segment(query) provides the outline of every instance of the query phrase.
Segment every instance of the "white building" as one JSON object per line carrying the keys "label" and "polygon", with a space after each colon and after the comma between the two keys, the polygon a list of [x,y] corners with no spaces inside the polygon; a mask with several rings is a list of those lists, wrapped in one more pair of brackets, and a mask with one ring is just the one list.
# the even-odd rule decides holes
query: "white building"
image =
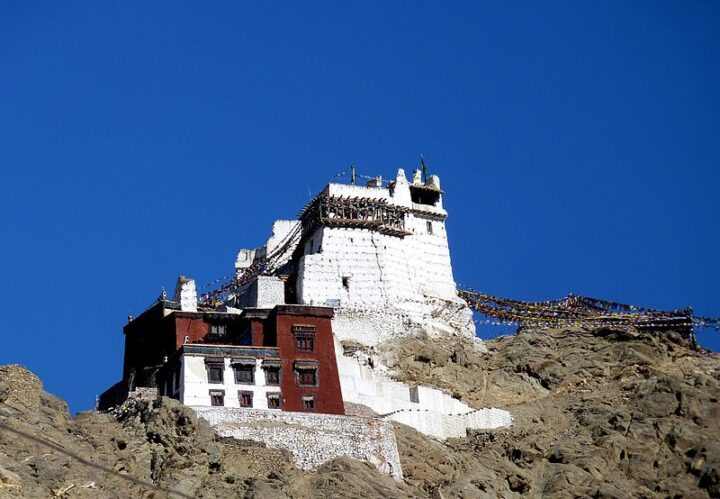
{"label": "white building", "polygon": [[250,266],[263,261],[288,276],[287,282],[254,294],[254,299],[276,301],[284,298],[301,304],[333,306],[335,310],[333,329],[339,341],[349,340],[372,346],[386,340],[424,332],[431,335],[458,335],[476,337],[472,313],[465,302],[458,297],[453,276],[445,224],[447,214],[442,205],[443,194],[438,176],[431,176],[423,184],[416,173],[414,183],[409,183],[401,168],[393,181],[383,188],[380,181],[372,181],[366,186],[331,183],[303,209],[299,221],[276,221],[272,236],[259,250],[241,250],[236,261],[236,272],[240,275]]}
{"label": "white building", "polygon": [[209,406],[281,410],[282,398],[280,383],[280,357],[279,348],[226,345],[200,344],[186,344],[179,349],[171,363],[165,366],[168,372],[162,374],[166,384],[160,387],[161,394],[171,396],[190,406]]}
{"label": "white building", "polygon": [[240,250],[236,262],[236,274],[241,277],[248,269],[261,267],[274,276],[262,276],[243,289],[233,302],[236,307],[271,306],[282,301],[334,307],[335,311],[332,327],[343,399],[348,407],[362,406],[374,413],[409,425],[424,433],[442,439],[464,435],[466,428],[497,428],[510,425],[513,419],[507,411],[496,409],[474,409],[437,389],[412,386],[392,380],[390,371],[377,356],[371,356],[343,347],[358,343],[371,348],[384,341],[421,334],[437,337],[459,335],[476,339],[478,351],[486,348],[476,337],[472,314],[466,303],[458,297],[453,275],[445,223],[447,215],[442,203],[443,194],[438,176],[432,176],[422,183],[418,171],[410,184],[401,168],[394,179],[384,188],[379,178],[365,186],[330,183],[303,209],[298,220],[274,222],[272,234],[265,246],[256,250]]}

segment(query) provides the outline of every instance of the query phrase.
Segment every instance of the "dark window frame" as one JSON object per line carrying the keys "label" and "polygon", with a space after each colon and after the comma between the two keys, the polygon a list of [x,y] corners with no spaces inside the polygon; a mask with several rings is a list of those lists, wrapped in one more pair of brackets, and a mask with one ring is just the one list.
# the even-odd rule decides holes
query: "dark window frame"
{"label": "dark window frame", "polygon": [[209,335],[218,338],[223,338],[227,336],[227,324],[219,324],[210,324],[210,330]]}
{"label": "dark window frame", "polygon": [[[248,364],[234,364],[233,367],[235,383],[245,385],[255,385],[256,382],[255,377],[255,366]],[[239,377],[240,373],[250,373],[250,380],[244,380]]]}
{"label": "dark window frame", "polygon": [[[317,412],[318,408],[317,407],[317,395],[313,394],[303,393],[301,396],[301,402],[302,410],[306,412]],[[309,402],[311,402],[311,406],[305,405]]]}
{"label": "dark window frame", "polygon": [[[218,363],[207,363],[206,366],[207,379],[209,384],[224,384],[224,364]],[[212,373],[216,373],[214,372],[219,373],[219,380],[217,380],[213,377]]]}
{"label": "dark window frame", "polygon": [[[307,368],[296,368],[296,380],[297,386],[302,387],[319,387],[319,373],[318,367]],[[304,375],[308,376],[307,375],[312,372],[313,381],[309,383],[307,379],[304,380]]]}
{"label": "dark window frame", "polygon": [[[282,405],[282,396],[281,392],[267,392],[266,395],[267,405],[269,409],[281,409]],[[271,400],[277,401],[277,405],[271,404]]]}
{"label": "dark window frame", "polygon": [[[240,407],[247,408],[252,408],[254,405],[254,392],[250,391],[238,390],[238,399]],[[244,397],[249,397],[249,402],[246,405]]]}
{"label": "dark window frame", "polygon": [[216,407],[224,406],[225,390],[209,390],[210,399],[211,403],[211,406],[218,406]]}
{"label": "dark window frame", "polygon": [[316,326],[295,324],[291,327],[295,342],[295,350],[298,352],[314,352],[314,342],[316,334]]}
{"label": "dark window frame", "polygon": [[[280,366],[266,366],[268,367],[263,367],[265,375],[265,384],[268,386],[280,386],[281,382],[281,370]],[[276,374],[276,381],[271,382],[270,380],[269,373],[273,373]]]}

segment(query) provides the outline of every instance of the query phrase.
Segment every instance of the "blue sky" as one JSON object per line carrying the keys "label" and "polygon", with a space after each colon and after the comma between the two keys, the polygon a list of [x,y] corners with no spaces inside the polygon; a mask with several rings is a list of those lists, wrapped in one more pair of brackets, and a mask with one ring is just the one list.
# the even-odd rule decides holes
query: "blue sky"
{"label": "blue sky", "polygon": [[[121,377],[122,329],[128,314],[138,314],[182,273],[202,283],[231,272],[236,250],[261,245],[274,218],[293,218],[313,193],[353,161],[363,174],[393,176],[398,167],[414,168],[422,151],[432,172],[442,177],[456,281],[491,294],[530,300],[552,299],[571,292],[658,308],[694,307],[698,314],[719,316],[720,244],[717,195],[720,176],[720,2],[361,2],[246,3],[234,2],[7,2],[0,13],[0,208],[3,214],[0,259],[2,263],[0,363],[20,362],[41,376],[48,390],[68,399],[73,410],[90,408],[96,395]],[[704,346],[720,350],[720,333],[705,330],[700,337]],[[498,331],[483,325],[479,334],[490,337]]]}

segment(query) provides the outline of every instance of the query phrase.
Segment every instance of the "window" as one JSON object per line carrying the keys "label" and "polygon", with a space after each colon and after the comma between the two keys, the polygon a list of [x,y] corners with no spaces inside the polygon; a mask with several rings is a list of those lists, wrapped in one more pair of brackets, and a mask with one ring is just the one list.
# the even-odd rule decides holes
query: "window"
{"label": "window", "polygon": [[210,335],[220,337],[225,337],[227,332],[226,325],[222,324],[223,325],[211,325]]}
{"label": "window", "polygon": [[295,338],[296,351],[301,352],[314,352],[314,340],[316,327],[312,326],[294,325],[292,328],[292,332]]}
{"label": "window", "polygon": [[350,277],[346,276],[342,277],[342,285],[344,289],[349,290],[350,284]]}
{"label": "window", "polygon": [[411,200],[413,203],[434,206],[436,206],[440,199],[441,191],[432,188],[428,188],[421,186],[410,186],[411,196]]}
{"label": "window", "polygon": [[268,393],[267,396],[267,404],[269,409],[279,409],[281,406],[281,395],[278,391],[278,393]]}
{"label": "window", "polygon": [[210,390],[210,395],[211,405],[214,406],[224,406],[224,390]]}
{"label": "window", "polygon": [[419,391],[417,386],[414,386],[409,388],[409,394],[410,402],[417,403],[419,403]]}
{"label": "window", "polygon": [[265,367],[264,369],[265,373],[265,377],[266,385],[270,385],[275,386],[280,385],[280,367]]}
{"label": "window", "polygon": [[303,368],[298,370],[298,376],[297,378],[299,386],[317,386],[317,368]]}
{"label": "window", "polygon": [[296,337],[296,347],[297,351],[310,352],[314,351],[314,337]]}
{"label": "window", "polygon": [[432,221],[428,221],[426,222],[427,234],[433,235],[431,234],[435,233],[433,231],[433,226]]}
{"label": "window", "polygon": [[316,397],[313,395],[303,395],[302,398],[302,406],[303,410],[308,411],[316,411]]}
{"label": "window", "polygon": [[224,381],[224,364],[218,363],[207,363],[206,365],[208,380],[209,383],[216,384],[222,384]]}
{"label": "window", "polygon": [[238,395],[240,407],[253,407],[253,392],[249,391],[238,391]]}
{"label": "window", "polygon": [[239,384],[254,384],[255,382],[254,375],[255,365],[238,364],[233,365],[235,376],[235,382]]}

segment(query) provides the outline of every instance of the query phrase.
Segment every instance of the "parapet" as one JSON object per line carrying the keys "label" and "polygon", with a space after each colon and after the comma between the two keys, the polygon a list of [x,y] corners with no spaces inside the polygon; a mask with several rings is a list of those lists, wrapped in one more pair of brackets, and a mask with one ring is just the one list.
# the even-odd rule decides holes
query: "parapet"
{"label": "parapet", "polygon": [[179,302],[181,311],[196,312],[198,301],[195,281],[184,276],[180,276],[177,281],[173,301]]}

